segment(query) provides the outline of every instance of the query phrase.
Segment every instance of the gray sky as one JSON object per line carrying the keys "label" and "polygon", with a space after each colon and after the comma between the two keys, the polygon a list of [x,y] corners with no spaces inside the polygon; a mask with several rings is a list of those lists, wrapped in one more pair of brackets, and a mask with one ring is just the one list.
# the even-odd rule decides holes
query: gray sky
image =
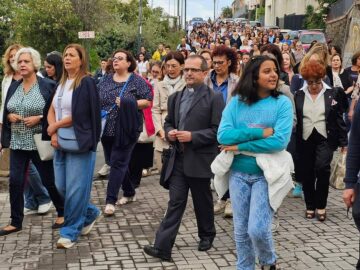
{"label": "gray sky", "polygon": [[[201,17],[206,20],[209,18],[213,18],[214,2],[213,0],[187,0],[187,21],[194,17]],[[168,14],[170,9],[170,15],[176,15],[177,10],[173,8],[177,5],[177,0],[149,0],[149,4],[155,7],[159,6],[163,8]],[[216,16],[220,15],[222,8],[226,6],[231,6],[232,0],[216,0]]]}

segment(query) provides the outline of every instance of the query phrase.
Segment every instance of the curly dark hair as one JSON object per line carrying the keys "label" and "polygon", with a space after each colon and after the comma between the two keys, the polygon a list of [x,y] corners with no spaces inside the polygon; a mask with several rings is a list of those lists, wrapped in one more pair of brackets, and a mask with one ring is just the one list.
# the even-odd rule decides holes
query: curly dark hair
{"label": "curly dark hair", "polygon": [[224,45],[223,45],[215,48],[212,54],[213,59],[216,56],[226,56],[227,60],[230,60],[231,62],[230,66],[228,68],[228,72],[231,73],[236,73],[237,67],[237,54],[233,49],[229,48]]}
{"label": "curly dark hair", "polygon": [[[280,71],[278,63],[275,58],[265,55],[260,55],[251,58],[249,62],[245,66],[245,68],[237,85],[235,89],[232,94],[232,96],[239,95],[240,100],[250,105],[256,102],[260,99],[258,95],[259,85],[258,87],[258,82],[260,70],[261,65],[266,61],[273,61],[276,67],[276,72],[278,75],[278,82],[280,75]],[[277,86],[276,88],[270,91],[272,97],[278,97],[280,93],[276,90]]]}

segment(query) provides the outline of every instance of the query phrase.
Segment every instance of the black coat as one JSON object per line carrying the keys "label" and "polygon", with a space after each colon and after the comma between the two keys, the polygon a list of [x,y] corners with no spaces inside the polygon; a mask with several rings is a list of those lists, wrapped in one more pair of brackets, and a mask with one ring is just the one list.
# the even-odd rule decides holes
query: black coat
{"label": "black coat", "polygon": [[[202,178],[208,178],[212,177],[210,166],[218,153],[217,132],[221,118],[222,112],[225,106],[222,94],[213,92],[210,88],[203,84],[198,88],[195,91],[191,106],[188,112],[185,122],[184,130],[192,132],[192,141],[184,144],[184,174],[189,177]],[[180,101],[184,90],[175,93],[170,96],[168,100],[168,114],[165,120],[164,127],[167,138],[169,131],[178,128],[180,117],[179,113],[180,105]],[[168,162],[173,165],[173,160]]]}
{"label": "black coat", "polygon": [[[343,109],[341,103],[341,97],[338,93],[338,91],[344,91],[340,88],[334,88],[330,89],[327,89],[324,94],[325,104],[325,118],[326,124],[327,140],[330,147],[335,151],[338,147],[342,147],[347,146],[348,142],[346,125],[343,119]],[[297,129],[296,127],[297,145],[298,149],[301,149],[302,136],[303,132],[303,111],[305,95],[304,91],[297,91],[294,97],[297,119]]]}
{"label": "black coat", "polygon": [[[45,106],[43,110],[42,127],[42,140],[51,140],[47,133],[48,122],[47,121],[47,116],[52,100],[54,94],[56,89],[56,83],[49,79],[45,78],[37,77],[38,82],[40,91],[45,101]],[[10,148],[11,132],[11,124],[8,120],[9,111],[7,109],[7,105],[10,99],[14,94],[19,86],[23,82],[20,80],[12,83],[10,86],[6,96],[4,107],[3,121],[3,125],[1,133],[1,143],[3,148]]]}

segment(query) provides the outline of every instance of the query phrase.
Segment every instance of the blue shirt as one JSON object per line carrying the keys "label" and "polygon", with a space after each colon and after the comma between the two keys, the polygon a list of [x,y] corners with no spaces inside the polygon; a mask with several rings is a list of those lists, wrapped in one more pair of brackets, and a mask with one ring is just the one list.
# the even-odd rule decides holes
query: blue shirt
{"label": "blue shirt", "polygon": [[[267,153],[278,152],[285,149],[290,139],[293,123],[293,109],[290,99],[283,95],[276,98],[271,96],[260,100],[253,104],[249,105],[240,100],[238,96],[233,97],[223,111],[222,117],[217,136],[220,144],[227,145],[237,145],[239,151],[246,151],[256,153]],[[237,171],[250,174],[263,174],[262,170],[258,166],[255,158],[245,155],[240,154],[235,156],[232,164],[231,169]],[[263,128],[274,128],[274,134],[267,138],[263,138]]]}
{"label": "blue shirt", "polygon": [[227,79],[220,85],[217,84],[216,77],[216,72],[214,71],[212,71],[210,78],[213,84],[213,90],[216,92],[221,92],[223,96],[224,100],[225,104],[227,100],[228,90],[228,79]]}

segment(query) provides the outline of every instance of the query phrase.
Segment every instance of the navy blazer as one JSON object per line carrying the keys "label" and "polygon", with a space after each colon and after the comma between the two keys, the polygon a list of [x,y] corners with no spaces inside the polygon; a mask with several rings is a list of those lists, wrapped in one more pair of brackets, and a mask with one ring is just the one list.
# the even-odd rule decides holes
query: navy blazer
{"label": "navy blazer", "polygon": [[[219,92],[215,92],[206,85],[202,84],[195,91],[191,105],[186,117],[184,130],[192,132],[192,141],[187,143],[183,143],[184,165],[184,174],[189,177],[202,178],[208,178],[212,177],[210,166],[218,153],[217,134],[218,127],[220,123],[222,112],[225,106],[222,94]],[[167,138],[170,131],[177,128],[180,120],[180,102],[184,90],[173,93],[168,99],[168,114],[165,120],[164,127]],[[174,160],[170,160],[168,164],[173,164]],[[174,159],[175,155],[171,156]]]}
{"label": "navy blazer", "polygon": [[[37,76],[37,80],[39,85],[40,92],[45,100],[45,106],[43,110],[42,129],[42,140],[50,140],[50,138],[47,134],[47,129],[48,125],[47,121],[47,117],[48,112],[55,90],[56,83],[51,80],[46,78],[42,78]],[[7,109],[7,105],[10,99],[14,94],[19,86],[23,82],[21,80],[11,83],[10,87],[6,96],[4,108],[3,121],[3,125],[1,133],[1,143],[3,148],[10,148],[11,132],[11,124],[8,120],[8,116],[9,112]]]}
{"label": "navy blazer", "polygon": [[72,124],[74,128],[76,138],[79,144],[80,151],[95,151],[100,138],[101,128],[101,116],[100,101],[99,96],[94,79],[89,76],[85,76],[81,81],[80,84],[77,88],[73,90],[72,99]]}

